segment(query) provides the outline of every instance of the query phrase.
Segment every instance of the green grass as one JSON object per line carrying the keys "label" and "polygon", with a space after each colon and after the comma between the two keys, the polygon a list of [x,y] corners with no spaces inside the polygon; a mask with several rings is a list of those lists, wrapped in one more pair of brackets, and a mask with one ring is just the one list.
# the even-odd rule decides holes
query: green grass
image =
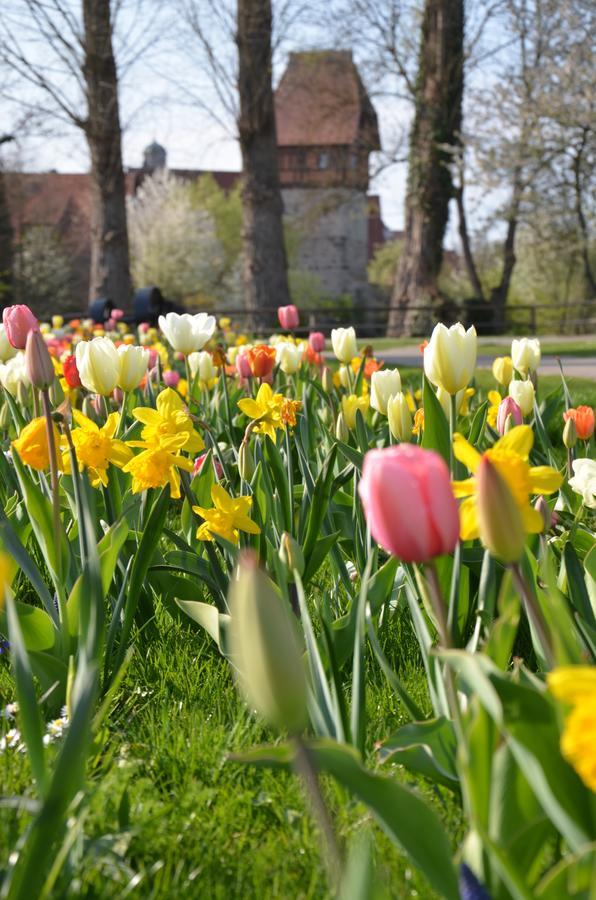
{"label": "green grass", "polygon": [[[189,622],[174,622],[164,610],[157,610],[158,636],[138,647],[90,768],[90,796],[85,823],[85,842],[78,847],[73,870],[65,870],[53,896],[64,898],[265,898],[320,898],[329,896],[320,850],[321,838],[306,807],[300,783],[293,774],[249,767],[227,760],[228,754],[280,739],[253,719],[238,697],[227,666],[205,634]],[[342,840],[348,842],[366,828],[374,829],[376,862],[391,897],[435,897],[425,881],[372,821],[363,806],[352,802],[335,783],[325,780],[326,795]],[[419,704],[428,709],[426,685],[407,615],[395,621],[386,637],[386,651]],[[388,736],[403,720],[399,704],[372,662],[367,686],[369,764],[375,765],[374,742]],[[30,793],[26,756],[12,752],[1,755],[0,794],[6,797]],[[27,818],[11,809],[0,808],[0,869]],[[419,787],[443,817],[451,834],[457,837],[460,827],[459,809],[445,790],[438,793],[422,783]],[[13,689],[5,663],[0,668],[0,702],[11,700]],[[396,777],[413,782],[402,769],[386,767]]]}
{"label": "green grass", "polygon": [[[588,338],[584,340],[580,339],[571,339],[558,342],[548,341],[541,341],[542,355],[550,355],[591,357],[596,356],[596,340]],[[382,337],[380,338],[358,339],[359,350],[371,343],[377,353],[394,348],[418,346],[422,339],[414,338],[396,338]],[[490,338],[479,338],[479,355],[502,356],[509,352],[509,346],[511,338],[506,338],[503,343],[496,343]]]}

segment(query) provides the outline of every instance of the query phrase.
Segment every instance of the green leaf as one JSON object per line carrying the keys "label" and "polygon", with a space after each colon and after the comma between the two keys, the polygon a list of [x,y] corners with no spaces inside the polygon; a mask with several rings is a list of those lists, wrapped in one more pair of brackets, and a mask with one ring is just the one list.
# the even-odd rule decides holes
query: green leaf
{"label": "green leaf", "polygon": [[303,581],[305,585],[313,578],[337,541],[340,535],[339,530],[330,535],[320,536],[309,558],[306,562],[305,571],[303,577]]}
{"label": "green leaf", "polygon": [[423,401],[424,411],[424,428],[422,442],[422,447],[436,451],[444,458],[448,465],[450,461],[450,447],[449,424],[442,407],[428,379],[424,375]]}
{"label": "green leaf", "polygon": [[[309,742],[308,750],[318,770],[332,776],[358,799],[367,806],[391,839],[407,853],[416,867],[420,869],[438,893],[448,900],[459,900],[458,882],[451,855],[450,840],[436,814],[417,793],[389,777],[372,773],[362,765],[355,750],[327,739]],[[294,749],[289,744],[275,747],[257,748],[233,759],[247,763],[287,768],[294,763]]]}
{"label": "green leaf", "polygon": [[282,511],[284,530],[290,533],[292,532],[292,516],[289,499],[289,492],[287,471],[279,450],[274,442],[266,435],[265,444],[265,452],[270,465],[270,469],[277,491],[278,496]]}
{"label": "green leaf", "polygon": [[337,446],[335,443],[328,454],[316,479],[312,503],[306,527],[306,532],[302,546],[305,559],[309,559],[315,545],[319,537],[322,523],[327,512],[333,480],[334,466],[337,453]]}
{"label": "green leaf", "polygon": [[478,408],[475,413],[470,429],[468,440],[473,446],[477,446],[482,436],[486,422],[488,406],[488,402],[486,399]]}
{"label": "green leaf", "polygon": [[336,444],[341,454],[343,455],[347,462],[351,463],[360,473],[362,469],[363,459],[364,454],[358,450],[343,442],[336,439]]}
{"label": "green leaf", "polygon": [[[52,649],[55,645],[56,631],[52,620],[44,610],[18,601],[14,601],[14,609],[19,621],[22,636],[26,649],[40,651]],[[7,611],[2,611],[0,615],[0,631],[8,634],[7,617]]]}
{"label": "green leaf", "polygon": [[567,584],[568,594],[575,609],[589,625],[592,628],[596,627],[596,621],[586,586],[583,569],[572,544],[569,539],[565,545],[563,554],[567,579]]}
{"label": "green leaf", "polygon": [[215,642],[222,653],[224,653],[224,649],[222,646],[222,640],[223,634],[230,621],[230,616],[226,614],[221,614],[216,607],[205,603],[194,601],[187,601],[176,598],[175,602],[192,620],[196,622],[205,629]]}
{"label": "green leaf", "polygon": [[58,614],[51,595],[38,568],[19,539],[11,524],[5,516],[2,510],[0,510],[0,544],[7,553],[14,559],[33,587],[41,601],[46,611],[57,624],[58,622]]}
{"label": "green leaf", "polygon": [[399,728],[389,739],[384,742],[380,750],[380,757],[383,762],[393,758],[411,771],[416,772],[455,791],[459,791],[459,781],[455,762],[457,744],[452,722],[443,717],[426,721],[409,723]]}

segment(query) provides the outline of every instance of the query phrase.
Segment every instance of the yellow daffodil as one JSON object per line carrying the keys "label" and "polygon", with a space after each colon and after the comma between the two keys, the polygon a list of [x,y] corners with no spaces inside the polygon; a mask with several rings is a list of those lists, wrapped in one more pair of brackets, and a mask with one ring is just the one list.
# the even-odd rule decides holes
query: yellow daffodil
{"label": "yellow daffodil", "polygon": [[554,669],[547,677],[548,686],[552,694],[559,700],[572,706],[571,714],[567,717],[561,739],[561,751],[563,755],[576,771],[586,786],[596,792],[596,667],[582,666],[565,666]]}
{"label": "yellow daffodil", "polygon": [[414,423],[412,429],[412,434],[417,436],[423,433],[424,429],[424,410],[425,409],[421,408],[415,411],[414,418]]}
{"label": "yellow daffodil", "polygon": [[[108,482],[107,470],[111,462],[119,468],[123,468],[133,456],[132,450],[123,442],[114,437],[117,431],[120,418],[119,412],[110,414],[105,424],[100,428],[97,424],[77,410],[73,410],[73,419],[78,427],[72,430],[71,435],[80,471],[87,467],[92,486],[97,488],[101,484],[106,486]],[[65,471],[70,471],[70,456],[64,439],[62,445],[62,458]]]}
{"label": "yellow daffodil", "polygon": [[496,428],[498,411],[502,399],[500,393],[495,390],[488,391],[489,406],[487,410],[487,418],[486,420],[489,426],[494,429]]}
{"label": "yellow daffodil", "polygon": [[[544,527],[542,516],[530,503],[531,495],[550,494],[559,488],[563,480],[562,475],[550,466],[530,467],[529,455],[533,445],[534,437],[531,426],[521,425],[513,428],[497,441],[485,454],[508,486],[519,510],[526,533],[541,533]],[[473,473],[473,477],[453,483],[455,497],[464,498],[460,508],[461,540],[470,540],[479,536],[479,526],[477,500],[477,482],[475,476],[479,467],[481,455],[461,434],[454,435],[454,456]]]}
{"label": "yellow daffodil", "polygon": [[129,441],[129,446],[155,450],[159,449],[172,451],[185,450],[191,453],[199,452],[204,449],[204,443],[200,435],[193,428],[193,424],[187,409],[178,393],[169,387],[158,394],[155,410],[144,406],[133,409],[133,416],[145,426],[141,433],[142,441]]}
{"label": "yellow daffodil", "polygon": [[275,441],[275,429],[282,429],[281,413],[284,400],[282,394],[275,394],[267,383],[262,383],[259,388],[256,399],[246,398],[238,401],[238,406],[242,412],[257,424],[254,429],[255,433],[267,434],[271,439]]}
{"label": "yellow daffodil", "polygon": [[159,487],[169,484],[171,497],[176,499],[180,497],[180,478],[178,468],[190,472],[193,468],[193,461],[169,450],[148,448],[134,457],[123,467],[123,471],[130,473],[132,477],[132,493],[138,493],[151,488]]}
{"label": "yellow daffodil", "polygon": [[[49,467],[49,452],[45,417],[37,417],[23,427],[17,439],[12,442],[12,446],[17,452],[23,463],[41,472]],[[59,445],[60,437],[57,427],[53,423],[54,439],[57,447]]]}
{"label": "yellow daffodil", "polygon": [[280,411],[280,417],[282,424],[292,427],[296,426],[296,414],[301,409],[302,405],[301,401],[295,401],[287,398],[283,400]]}
{"label": "yellow daffodil", "polygon": [[192,510],[205,520],[196,531],[198,540],[212,541],[215,535],[219,535],[233,544],[238,544],[240,531],[252,534],[260,534],[260,527],[249,518],[249,514],[252,504],[252,497],[242,497],[234,498],[228,494],[220,484],[214,484],[211,489],[211,496],[214,506],[210,508],[203,508],[195,505]]}
{"label": "yellow daffodil", "polygon": [[356,416],[358,409],[364,418],[369,408],[370,402],[368,396],[357,396],[352,394],[346,397],[343,397],[341,402],[342,408],[342,412],[345,423],[349,429],[354,429],[356,422]]}

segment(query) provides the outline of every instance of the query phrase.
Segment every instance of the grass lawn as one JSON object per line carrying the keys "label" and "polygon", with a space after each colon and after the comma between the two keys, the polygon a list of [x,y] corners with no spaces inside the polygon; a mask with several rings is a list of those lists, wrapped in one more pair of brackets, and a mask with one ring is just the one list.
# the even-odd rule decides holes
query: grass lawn
{"label": "grass lawn", "polygon": [[[589,338],[557,342],[549,341],[541,341],[542,355],[578,356],[587,357],[596,356],[596,339],[588,337]],[[422,339],[412,338],[397,338],[381,337],[381,338],[358,339],[359,350],[371,343],[377,353],[393,348],[417,346]],[[490,338],[478,338],[479,355],[500,356],[505,355],[510,351],[509,338],[506,343],[496,343]]]}
{"label": "grass lawn", "polygon": [[[79,846],[78,865],[59,880],[54,896],[62,898],[249,898],[317,898],[329,896],[320,855],[321,839],[306,807],[300,783],[293,774],[253,768],[225,760],[228,754],[280,739],[253,720],[237,695],[228,667],[204,632],[189,622],[174,622],[163,609],[157,609],[157,634],[143,643],[141,639],[91,767],[92,790],[85,823],[86,840]],[[436,896],[372,821],[364,808],[350,800],[335,783],[327,780],[325,788],[341,838],[347,842],[369,828],[374,828],[376,860],[389,896],[397,898]],[[417,702],[427,709],[426,684],[407,614],[391,624],[385,648]],[[402,722],[400,706],[377,668],[371,663],[367,700],[369,717],[370,763],[374,764],[374,742],[388,736]],[[30,774],[25,756],[14,752],[1,754],[0,794],[4,797],[28,794]],[[442,815],[455,839],[459,830],[459,809],[447,791],[435,792],[422,783],[420,787]],[[0,807],[0,867],[16,840],[20,813]],[[0,705],[13,699],[6,662],[0,663]],[[386,765],[387,770],[411,783],[412,777]]]}

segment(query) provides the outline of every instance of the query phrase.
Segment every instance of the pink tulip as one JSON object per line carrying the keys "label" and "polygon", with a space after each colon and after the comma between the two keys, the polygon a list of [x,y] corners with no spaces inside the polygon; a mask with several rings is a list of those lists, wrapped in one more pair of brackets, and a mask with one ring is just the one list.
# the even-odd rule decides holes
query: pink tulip
{"label": "pink tulip", "polygon": [[[192,475],[195,476],[200,473],[206,458],[208,454],[204,453],[195,459]],[[213,456],[212,461],[215,472],[219,481],[223,476],[223,469],[221,463]]]}
{"label": "pink tulip", "polygon": [[117,308],[112,310],[111,317],[113,320],[118,321],[124,317],[124,311],[121,309]]}
{"label": "pink tulip", "polygon": [[286,330],[292,330],[298,327],[299,323],[299,315],[297,307],[292,304],[287,306],[278,308],[278,317],[281,327]]}
{"label": "pink tulip", "polygon": [[174,370],[170,370],[163,372],[163,380],[165,385],[170,388],[176,388],[180,380],[180,376],[178,372]]}
{"label": "pink tulip", "polygon": [[458,541],[460,529],[458,507],[452,491],[449,470],[442,457],[435,452],[407,443],[385,449],[369,451],[364,457],[363,472],[359,487],[360,496],[366,518],[374,538],[381,546],[404,562],[426,562],[437,556],[453,551]]}
{"label": "pink tulip", "polygon": [[[500,435],[504,435],[507,428],[523,424],[523,415],[521,409],[515,400],[511,397],[507,395],[500,403],[497,414],[497,429]],[[507,424],[509,417],[511,417],[509,427]]]}
{"label": "pink tulip", "polygon": [[106,321],[105,325],[105,329],[108,331],[113,331],[116,327],[116,321],[115,319],[111,317]]}
{"label": "pink tulip", "polygon": [[242,350],[237,354],[236,361],[236,368],[238,373],[241,378],[250,378],[252,375],[252,371],[247,353],[248,352]]}
{"label": "pink tulip", "polygon": [[326,340],[324,334],[320,332],[313,332],[309,334],[308,342],[312,350],[316,353],[321,353],[325,348]]}
{"label": "pink tulip", "polygon": [[15,349],[24,350],[26,346],[27,336],[31,329],[38,327],[38,321],[28,306],[21,304],[8,307],[3,310],[3,322],[9,342]]}
{"label": "pink tulip", "polygon": [[138,325],[138,331],[142,334],[146,334],[148,331],[150,327],[149,323],[145,322],[143,322]]}

